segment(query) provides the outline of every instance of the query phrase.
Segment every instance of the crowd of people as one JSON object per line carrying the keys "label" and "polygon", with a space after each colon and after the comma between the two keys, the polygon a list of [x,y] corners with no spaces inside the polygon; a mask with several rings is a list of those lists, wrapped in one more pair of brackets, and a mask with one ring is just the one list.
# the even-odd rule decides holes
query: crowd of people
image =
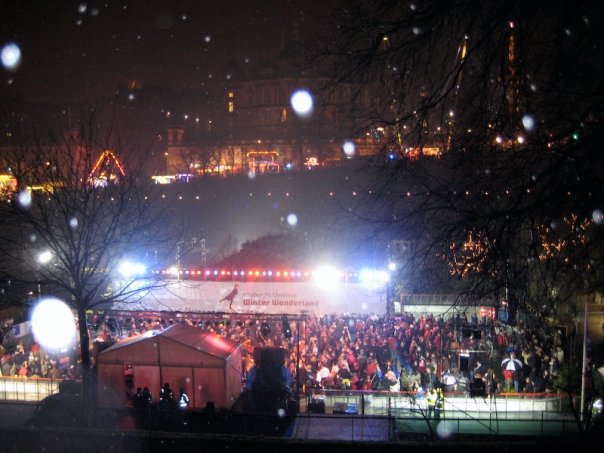
{"label": "crowd of people", "polygon": [[14,337],[12,320],[5,320],[0,329],[0,376],[5,377],[62,379],[77,379],[77,371],[71,358],[49,353],[32,339],[28,341],[27,337],[23,338]]}
{"label": "crowd of people", "polygon": [[513,327],[494,319],[458,314],[449,317],[427,314],[418,316],[408,313],[385,315],[313,315],[263,318],[261,314],[231,314],[221,317],[214,314],[140,314],[125,312],[97,314],[91,319],[92,337],[97,344],[108,345],[125,338],[151,330],[162,330],[177,322],[184,322],[242,344],[244,376],[254,365],[255,348],[278,347],[286,349],[286,365],[298,390],[305,392],[312,389],[380,390],[417,392],[440,388],[447,392],[477,392],[491,394],[507,392],[543,393],[555,391],[554,381],[568,358],[566,337],[561,330],[547,331],[545,327],[529,326],[520,321]]}
{"label": "crowd of people", "polygon": [[[255,364],[254,353],[258,347],[279,347],[286,350],[286,366],[299,391],[305,392],[312,389],[380,390],[417,392],[440,388],[448,392],[467,392],[479,394],[494,394],[502,392],[542,393],[555,391],[555,380],[569,356],[566,338],[561,330],[548,331],[545,327],[527,326],[522,322],[513,327],[494,319],[456,314],[448,317],[405,313],[386,315],[309,315],[290,317],[264,317],[260,314],[193,314],[116,312],[91,315],[90,322],[92,344],[100,350],[122,339],[140,334],[148,330],[162,330],[177,322],[183,322],[236,341],[242,345],[244,378]],[[49,355],[35,342],[28,346],[22,341],[8,341],[7,329],[3,329],[3,340],[0,346],[0,375],[10,377],[35,377],[61,379],[77,377],[77,366],[61,366],[60,358]]]}

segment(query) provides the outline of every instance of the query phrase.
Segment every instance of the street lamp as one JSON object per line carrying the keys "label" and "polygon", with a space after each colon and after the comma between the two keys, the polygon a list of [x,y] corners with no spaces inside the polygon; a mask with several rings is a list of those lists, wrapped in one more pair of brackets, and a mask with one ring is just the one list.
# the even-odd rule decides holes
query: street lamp
{"label": "street lamp", "polygon": [[144,264],[125,260],[119,263],[118,270],[122,277],[129,279],[132,278],[143,277],[146,273],[146,268]]}
{"label": "street lamp", "polygon": [[48,250],[46,250],[39,253],[37,259],[38,263],[45,265],[46,264],[51,261],[52,257],[52,252]]}

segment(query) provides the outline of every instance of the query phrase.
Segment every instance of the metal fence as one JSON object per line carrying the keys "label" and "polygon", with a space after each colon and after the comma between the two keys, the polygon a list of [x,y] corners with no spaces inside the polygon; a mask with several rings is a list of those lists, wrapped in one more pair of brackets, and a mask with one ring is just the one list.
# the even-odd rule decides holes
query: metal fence
{"label": "metal fence", "polygon": [[[424,394],[415,392],[361,391],[321,390],[311,390],[302,401],[301,412],[335,414],[389,416],[407,412],[426,412],[428,408]],[[524,394],[520,393],[504,393],[484,398],[480,397],[472,397],[464,393],[452,393],[445,394],[444,411],[459,415],[464,414],[501,414],[502,418],[509,414],[535,413],[552,414],[558,414],[570,411],[570,402],[567,395],[563,394],[541,393]]]}
{"label": "metal fence", "polygon": [[351,439],[360,437],[359,430],[354,428],[363,426],[363,419],[370,418],[374,419],[385,418],[392,420],[392,439],[402,440],[410,436],[420,436],[445,439],[449,437],[461,435],[502,436],[563,436],[580,434],[580,429],[571,411],[571,404],[568,395],[543,393],[537,394],[508,393],[486,398],[477,398],[461,393],[451,393],[446,395],[444,407],[438,414],[429,412],[424,395],[413,392],[313,390],[301,400],[300,413],[307,417],[312,417],[317,413],[322,418],[321,425],[327,425],[329,419],[341,417],[347,419],[352,428],[347,434]]}
{"label": "metal fence", "polygon": [[0,400],[9,401],[13,401],[34,402],[39,401],[48,396],[59,392],[60,383],[64,380],[41,378],[29,378],[7,377],[0,377]]}

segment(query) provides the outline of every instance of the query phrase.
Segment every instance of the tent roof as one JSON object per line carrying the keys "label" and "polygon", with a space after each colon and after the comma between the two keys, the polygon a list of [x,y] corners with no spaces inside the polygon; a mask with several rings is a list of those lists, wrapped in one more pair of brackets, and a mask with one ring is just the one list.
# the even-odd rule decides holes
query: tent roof
{"label": "tent roof", "polygon": [[236,341],[228,339],[214,333],[201,331],[198,327],[194,327],[184,323],[177,323],[163,330],[152,330],[136,336],[125,339],[113,345],[100,353],[99,356],[103,355],[147,341],[149,341],[158,336],[181,344],[192,349],[220,358],[225,358],[229,356],[236,350],[239,345]]}

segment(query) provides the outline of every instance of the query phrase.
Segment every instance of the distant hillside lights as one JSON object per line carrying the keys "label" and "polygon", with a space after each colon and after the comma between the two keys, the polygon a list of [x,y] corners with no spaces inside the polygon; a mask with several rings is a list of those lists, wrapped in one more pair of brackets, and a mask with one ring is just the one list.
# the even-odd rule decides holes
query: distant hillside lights
{"label": "distant hillside lights", "polygon": [[6,200],[10,199],[12,195],[17,189],[17,179],[10,175],[0,174],[0,200]]}

